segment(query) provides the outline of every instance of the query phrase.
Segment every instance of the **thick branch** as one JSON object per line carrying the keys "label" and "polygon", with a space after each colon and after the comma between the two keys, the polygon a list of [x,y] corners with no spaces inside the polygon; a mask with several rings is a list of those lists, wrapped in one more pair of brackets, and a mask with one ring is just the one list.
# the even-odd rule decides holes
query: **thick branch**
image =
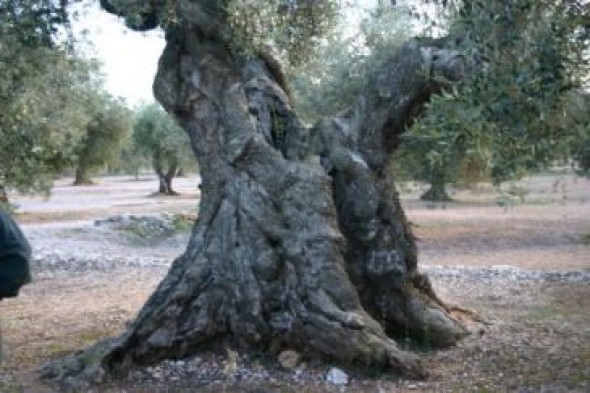
{"label": "thick branch", "polygon": [[[326,119],[317,124],[311,132],[312,151],[319,155],[323,166],[333,179],[335,203],[338,209],[339,226],[347,240],[346,260],[351,278],[357,287],[365,309],[381,323],[389,334],[398,335],[402,332],[428,341],[435,345],[449,345],[465,335],[465,330],[446,313],[444,306],[425,289],[429,287],[428,279],[417,272],[417,250],[411,229],[400,205],[392,175],[388,169],[387,164],[400,136],[418,115],[431,96],[450,84],[460,81],[464,73],[464,63],[456,53],[436,46],[431,42],[422,43],[414,39],[392,55],[383,65],[364,93],[351,108],[335,117]],[[391,298],[407,299],[408,303],[391,302]],[[423,330],[428,325],[427,338]]]}

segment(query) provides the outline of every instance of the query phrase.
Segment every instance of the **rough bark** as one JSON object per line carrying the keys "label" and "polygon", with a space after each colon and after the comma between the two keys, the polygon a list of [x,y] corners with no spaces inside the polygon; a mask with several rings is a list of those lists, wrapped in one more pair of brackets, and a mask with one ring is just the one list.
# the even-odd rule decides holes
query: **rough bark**
{"label": "rough bark", "polygon": [[322,159],[322,164],[334,180],[334,199],[338,209],[339,226],[347,240],[346,259],[349,275],[357,289],[364,308],[381,324],[389,336],[413,336],[436,346],[453,344],[466,332],[448,313],[444,305],[434,294],[427,277],[418,272],[416,244],[400,204],[391,173],[387,168],[388,159],[398,144],[398,138],[418,114],[429,97],[441,89],[445,83],[458,80],[462,77],[463,69],[460,59],[452,52],[432,46],[423,46],[416,40],[406,45],[388,59],[356,104],[339,116],[323,122],[313,129],[316,140],[313,146]]}
{"label": "rough bark", "polygon": [[154,87],[157,98],[187,131],[199,163],[202,177],[199,216],[186,251],[177,260],[127,331],[120,337],[97,344],[83,353],[46,367],[46,376],[62,379],[72,376],[92,381],[102,380],[105,374],[124,372],[135,365],[154,363],[161,359],[185,357],[200,349],[228,345],[272,351],[294,348],[309,357],[318,357],[349,366],[388,370],[412,377],[424,376],[418,356],[399,349],[392,337],[416,337],[434,345],[451,345],[466,334],[462,326],[456,322],[433,292],[427,277],[418,272],[415,242],[386,165],[399,136],[418,113],[430,95],[441,88],[442,79],[449,81],[460,79],[463,65],[451,52],[410,42],[386,62],[367,90],[350,109],[333,118],[323,120],[308,132],[291,109],[289,100],[263,59],[240,59],[228,49],[221,8],[203,8],[198,1],[178,1],[179,24],[169,28]]}

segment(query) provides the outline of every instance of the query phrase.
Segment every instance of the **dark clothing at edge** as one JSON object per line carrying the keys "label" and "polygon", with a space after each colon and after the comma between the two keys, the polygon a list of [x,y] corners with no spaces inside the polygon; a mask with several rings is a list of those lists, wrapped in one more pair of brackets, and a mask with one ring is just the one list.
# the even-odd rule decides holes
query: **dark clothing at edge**
{"label": "dark clothing at edge", "polygon": [[14,297],[18,296],[20,288],[31,281],[30,268],[29,263],[31,256],[31,248],[27,240],[18,225],[8,213],[0,211],[0,299]]}

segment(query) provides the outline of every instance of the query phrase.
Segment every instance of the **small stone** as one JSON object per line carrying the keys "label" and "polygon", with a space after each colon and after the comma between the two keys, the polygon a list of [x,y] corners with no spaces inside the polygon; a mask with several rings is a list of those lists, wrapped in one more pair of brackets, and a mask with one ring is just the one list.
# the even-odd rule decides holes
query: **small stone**
{"label": "small stone", "polygon": [[342,370],[334,367],[335,368],[330,369],[326,376],[326,381],[335,385],[347,385],[349,381],[349,378],[347,374]]}
{"label": "small stone", "polygon": [[278,356],[278,361],[281,366],[282,367],[287,370],[290,370],[296,367],[299,363],[301,359],[301,355],[295,351],[290,350],[286,350],[281,352]]}
{"label": "small stone", "polygon": [[413,384],[410,384],[406,387],[410,390],[413,390],[417,389],[417,385]]}

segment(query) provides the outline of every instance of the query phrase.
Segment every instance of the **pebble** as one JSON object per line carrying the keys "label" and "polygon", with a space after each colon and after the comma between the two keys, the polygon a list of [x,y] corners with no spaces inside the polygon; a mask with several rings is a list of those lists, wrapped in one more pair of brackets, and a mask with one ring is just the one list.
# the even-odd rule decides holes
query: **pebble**
{"label": "pebble", "polygon": [[329,370],[326,376],[326,381],[335,385],[347,385],[349,381],[349,376],[342,370],[338,368],[334,367]]}
{"label": "pebble", "polygon": [[300,354],[295,351],[290,350],[286,350],[281,352],[278,356],[278,362],[283,368],[287,370],[291,370],[295,368],[299,363],[301,359]]}

